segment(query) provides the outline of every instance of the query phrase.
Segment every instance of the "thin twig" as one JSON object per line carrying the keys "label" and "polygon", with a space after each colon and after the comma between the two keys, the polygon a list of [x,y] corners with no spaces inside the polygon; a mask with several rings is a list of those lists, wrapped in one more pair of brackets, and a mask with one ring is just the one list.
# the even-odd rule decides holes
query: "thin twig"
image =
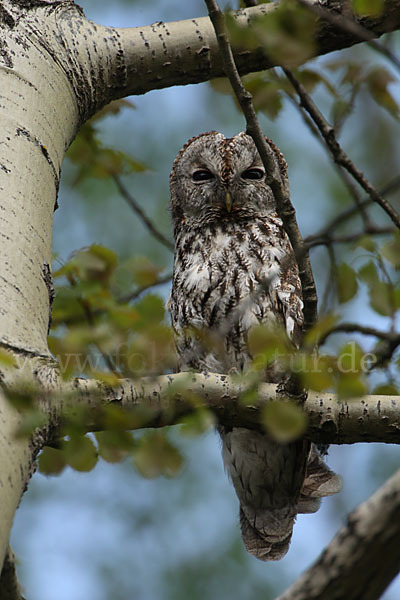
{"label": "thin twig", "polygon": [[[329,239],[329,238],[334,230],[355,216],[359,214],[359,206],[354,206],[344,211],[327,224],[319,233],[308,236],[304,241],[306,245],[313,246],[313,239]],[[385,186],[381,188],[380,193],[382,195],[388,195],[400,188],[400,176],[398,175]],[[361,201],[361,206],[365,207],[369,205],[373,202],[370,198]]]}
{"label": "thin twig", "polygon": [[133,292],[119,298],[118,301],[124,303],[126,303],[136,299],[145,291],[149,289],[169,282],[173,278],[173,273],[167,273],[167,274],[159,278],[154,282],[146,285],[144,285]]}
{"label": "thin twig", "polygon": [[375,351],[375,355],[376,359],[371,365],[369,369],[371,371],[375,369],[385,365],[392,357],[394,353],[400,345],[400,335],[393,335],[392,340],[385,340],[382,345],[379,349],[379,351]]}
{"label": "thin twig", "polygon": [[379,204],[388,215],[399,230],[400,228],[400,216],[397,212],[377,191],[366,178],[361,171],[358,170],[348,156],[343,150],[336,139],[334,129],[325,119],[303,86],[288,68],[282,67],[288,79],[291,83],[298,94],[301,102],[305,109],[306,109],[317,126],[327,145],[335,162],[343,166],[369,195],[371,200]]}
{"label": "thin twig", "polygon": [[223,14],[220,10],[215,0],[205,0],[211,21],[215,31],[226,76],[228,77],[236,97],[246,118],[247,132],[253,139],[269,177],[269,184],[274,194],[278,213],[281,219],[294,251],[298,263],[304,303],[304,332],[311,328],[316,321],[317,315],[317,297],[314,280],[307,250],[304,245],[297,223],[294,209],[290,201],[288,185],[281,175],[275,152],[267,142],[260,128],[251,95],[244,87],[237,69],[230,44],[228,38]]}
{"label": "thin twig", "polygon": [[112,177],[116,184],[121,194],[130,206],[138,216],[147,228],[152,235],[161,243],[171,251],[175,250],[174,249],[174,244],[161,232],[157,228],[153,223],[148,217],[133,197],[128,191],[124,185],[121,180],[117,175],[113,174]]}
{"label": "thin twig", "polygon": [[381,341],[374,351],[374,359],[368,367],[369,372],[384,365],[387,361],[391,359],[395,351],[400,345],[400,334],[392,331],[382,331],[375,328],[354,323],[340,323],[323,334],[319,341],[319,345],[322,345],[331,335],[339,333],[358,333],[363,335],[376,337]]}
{"label": "thin twig", "polygon": [[309,249],[322,245],[328,245],[344,243],[351,243],[356,241],[367,235],[386,235],[395,233],[396,228],[392,227],[380,227],[370,226],[369,228],[353,234],[333,237],[328,234],[319,237],[315,236],[308,242],[309,238],[306,238],[305,243]]}
{"label": "thin twig", "polygon": [[331,335],[339,333],[358,333],[369,336],[373,336],[385,341],[393,342],[394,341],[398,341],[400,344],[400,334],[394,334],[390,332],[379,330],[373,327],[363,325],[355,323],[348,322],[344,322],[335,326],[331,329],[325,332],[321,337],[319,342],[321,346]]}

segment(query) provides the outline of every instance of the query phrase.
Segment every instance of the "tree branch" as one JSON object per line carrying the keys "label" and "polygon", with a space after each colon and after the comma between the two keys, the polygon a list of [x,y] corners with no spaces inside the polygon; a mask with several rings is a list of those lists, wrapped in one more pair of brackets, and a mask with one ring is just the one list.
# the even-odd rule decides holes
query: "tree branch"
{"label": "tree branch", "polygon": [[356,241],[368,234],[371,235],[386,235],[395,233],[396,229],[393,227],[383,227],[371,226],[363,230],[359,231],[359,232],[347,235],[332,237],[328,234],[324,236],[318,237],[313,235],[311,241],[307,242],[308,238],[305,240],[307,243],[307,247],[311,248],[322,245],[329,245],[343,243],[351,243]]}
{"label": "tree branch", "polygon": [[392,332],[388,331],[382,331],[370,326],[365,326],[355,323],[346,323],[344,322],[337,325],[328,331],[323,334],[320,339],[320,345],[322,345],[330,335],[337,333],[343,332],[348,333],[354,333],[354,332],[369,336],[373,336],[383,340],[391,342],[396,341],[400,344],[400,334],[396,334]]}
{"label": "tree branch", "polygon": [[[365,207],[371,204],[372,200],[369,198],[362,201],[359,206],[354,206],[342,212],[325,226],[321,231],[313,235],[308,236],[304,241],[309,247],[313,246],[315,241],[324,239],[329,242],[333,230],[334,230],[355,216],[359,215],[360,207]],[[400,185],[400,176],[397,176],[379,191],[381,195],[387,195],[399,189]]]}
{"label": "tree branch", "polygon": [[[120,39],[128,54],[126,63],[129,89],[123,95],[143,93],[151,89],[204,81],[224,75],[214,32],[209,19],[205,17],[174,23],[156,23],[148,27],[116,30]],[[317,20],[315,38],[315,56],[324,54],[351,46],[366,38],[360,38],[360,32],[343,31],[342,23],[333,24],[322,14]],[[400,7],[397,0],[386,0],[384,13],[376,17],[366,19],[353,14],[354,24],[359,24],[365,33],[363,24],[367,24],[370,39],[400,28]],[[261,48],[251,51],[241,48],[234,48],[235,61],[241,74],[267,69],[276,66],[276,62],[266,56]],[[240,26],[251,27],[253,20],[260,16],[265,18],[279,6],[272,3],[259,5],[232,13]],[[317,4],[338,17],[348,8],[348,3],[334,2],[331,7],[323,3]],[[133,57],[138,47],[143,47],[143,39],[148,45],[142,50],[141,65]],[[182,42],[179,47],[178,36]],[[159,56],[160,64],[156,65]]]}
{"label": "tree branch", "polygon": [[245,117],[247,126],[247,132],[253,139],[264,165],[275,198],[277,211],[281,219],[294,251],[298,265],[302,289],[304,305],[304,334],[315,324],[317,317],[317,297],[315,285],[307,249],[305,247],[298,227],[294,208],[290,200],[288,185],[280,173],[275,152],[267,142],[261,130],[252,100],[252,96],[243,85],[235,61],[228,37],[224,21],[224,17],[215,0],[205,0],[213,26],[215,30],[222,58],[225,73],[228,78]]}
{"label": "tree branch", "polygon": [[[79,120],[83,122],[111,100],[134,94],[143,94],[150,90],[205,81],[225,75],[214,30],[208,17],[168,23],[158,22],[146,27],[120,28],[104,27],[86,20],[80,9],[68,2],[61,4],[55,0],[47,0],[44,8],[38,9],[34,3],[29,11],[25,7],[21,13],[21,29],[25,14],[29,16],[30,24],[34,21],[34,11],[47,10],[52,4],[57,5],[57,12],[51,12],[45,37],[47,50],[62,66],[78,100]],[[359,32],[345,31],[341,25],[333,24],[324,15],[316,18],[315,46],[313,55],[317,56],[348,47],[360,42]],[[366,19],[356,15],[351,15],[357,25],[367,24],[369,35],[376,38],[383,34],[400,28],[400,6],[397,0],[386,0],[384,12],[379,16]],[[263,70],[276,66],[276,62],[267,56],[262,47],[251,49],[236,47],[233,52],[239,72],[243,74]],[[279,8],[279,4],[271,3],[247,8],[233,13],[238,25],[248,29],[258,17],[268,18],[271,13]],[[319,3],[328,13],[338,16],[348,8],[348,2],[336,2],[329,6]],[[56,22],[58,35],[52,38],[53,23]],[[79,62],[80,70],[75,69]]]}
{"label": "tree branch", "polygon": [[327,122],[302,85],[295,77],[292,72],[284,67],[282,67],[287,77],[300,97],[300,101],[311,117],[318,128],[328,147],[335,162],[345,168],[369,195],[372,201],[376,202],[389,216],[397,228],[400,228],[400,216],[397,212],[377,191],[369,182],[365,177],[362,172],[358,170],[348,156],[343,150],[335,137],[335,133],[333,127]]}
{"label": "tree branch", "polygon": [[167,283],[172,280],[173,275],[172,271],[160,277],[155,281],[149,284],[145,285],[126,295],[118,298],[118,302],[124,303],[132,301],[136,299],[144,292],[154,287]]}
{"label": "tree branch", "polygon": [[399,571],[400,559],[400,469],[372,496],[348,516],[347,523],[337,534],[318,559],[295,583],[280,596],[277,600],[364,600],[378,600],[384,591]]}
{"label": "tree branch", "polygon": [[173,251],[174,247],[173,243],[160,231],[157,228],[151,220],[147,216],[135,199],[129,192],[124,185],[118,175],[112,174],[112,177],[118,188],[121,194],[129,205],[137,215],[142,222],[148,230],[152,236],[165,246],[168,250]]}
{"label": "tree branch", "polygon": [[[275,385],[261,383],[257,389],[257,404],[245,405],[243,397],[249,386],[223,374],[177,373],[179,374],[132,380],[121,380],[121,384],[112,388],[96,380],[76,379],[71,383],[65,383],[57,396],[50,395],[42,400],[41,409],[51,417],[51,423],[43,430],[38,432],[36,442],[37,447],[54,440],[55,432],[64,416],[84,409],[88,411],[88,431],[95,431],[107,428],[103,408],[109,404],[120,407],[127,412],[126,429],[137,429],[145,427],[162,427],[177,424],[182,417],[201,407],[210,409],[216,416],[219,422],[227,427],[236,426],[262,430],[263,408],[267,403],[277,400]],[[400,397],[380,395],[366,396],[362,398],[339,401],[335,394],[310,391],[303,408],[308,418],[307,437],[318,443],[348,444],[358,442],[383,442],[400,444]]]}

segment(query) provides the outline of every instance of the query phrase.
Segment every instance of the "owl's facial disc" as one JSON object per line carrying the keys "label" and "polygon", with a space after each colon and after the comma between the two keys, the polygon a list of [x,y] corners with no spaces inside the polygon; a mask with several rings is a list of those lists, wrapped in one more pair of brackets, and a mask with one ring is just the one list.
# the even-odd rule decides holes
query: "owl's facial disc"
{"label": "owl's facial disc", "polygon": [[177,224],[184,217],[186,227],[201,227],[209,223],[247,220],[268,215],[275,210],[275,201],[262,161],[252,140],[247,134],[241,133],[231,138],[225,138],[221,133],[210,132],[189,140],[175,161],[171,177],[171,203],[174,219]]}

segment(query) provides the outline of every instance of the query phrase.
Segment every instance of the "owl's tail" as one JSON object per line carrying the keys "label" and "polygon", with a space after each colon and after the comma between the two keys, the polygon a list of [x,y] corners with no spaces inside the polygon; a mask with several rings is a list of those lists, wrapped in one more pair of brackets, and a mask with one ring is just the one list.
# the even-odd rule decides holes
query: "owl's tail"
{"label": "owl's tail", "polygon": [[321,497],[337,493],[341,488],[341,478],[329,469],[315,447],[304,439],[290,444],[280,444],[265,434],[243,428],[233,428],[229,430],[219,428],[223,444],[223,456],[226,469],[234,485],[240,504],[240,521],[243,540],[247,551],[261,560],[278,560],[284,556],[288,550],[297,513],[312,513],[318,510]]}
{"label": "owl's tail", "polygon": [[275,509],[262,511],[258,510],[255,511],[241,505],[240,510],[240,523],[243,542],[248,552],[259,559],[264,561],[281,559],[288,551],[292,535],[293,527],[297,512],[294,507],[286,507],[282,509]]}

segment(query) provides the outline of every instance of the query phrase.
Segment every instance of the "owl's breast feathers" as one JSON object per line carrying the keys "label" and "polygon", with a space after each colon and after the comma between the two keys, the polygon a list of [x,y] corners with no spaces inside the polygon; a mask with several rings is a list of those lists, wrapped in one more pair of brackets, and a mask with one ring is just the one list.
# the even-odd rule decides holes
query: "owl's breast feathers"
{"label": "owl's breast feathers", "polygon": [[241,222],[228,220],[199,229],[182,231],[176,238],[174,273],[172,291],[169,303],[173,326],[177,335],[178,352],[182,361],[181,368],[204,369],[225,372],[232,368],[244,369],[250,360],[246,337],[250,328],[259,323],[282,323],[291,339],[295,341],[303,323],[301,292],[301,286],[291,246],[280,220],[277,216]]}

